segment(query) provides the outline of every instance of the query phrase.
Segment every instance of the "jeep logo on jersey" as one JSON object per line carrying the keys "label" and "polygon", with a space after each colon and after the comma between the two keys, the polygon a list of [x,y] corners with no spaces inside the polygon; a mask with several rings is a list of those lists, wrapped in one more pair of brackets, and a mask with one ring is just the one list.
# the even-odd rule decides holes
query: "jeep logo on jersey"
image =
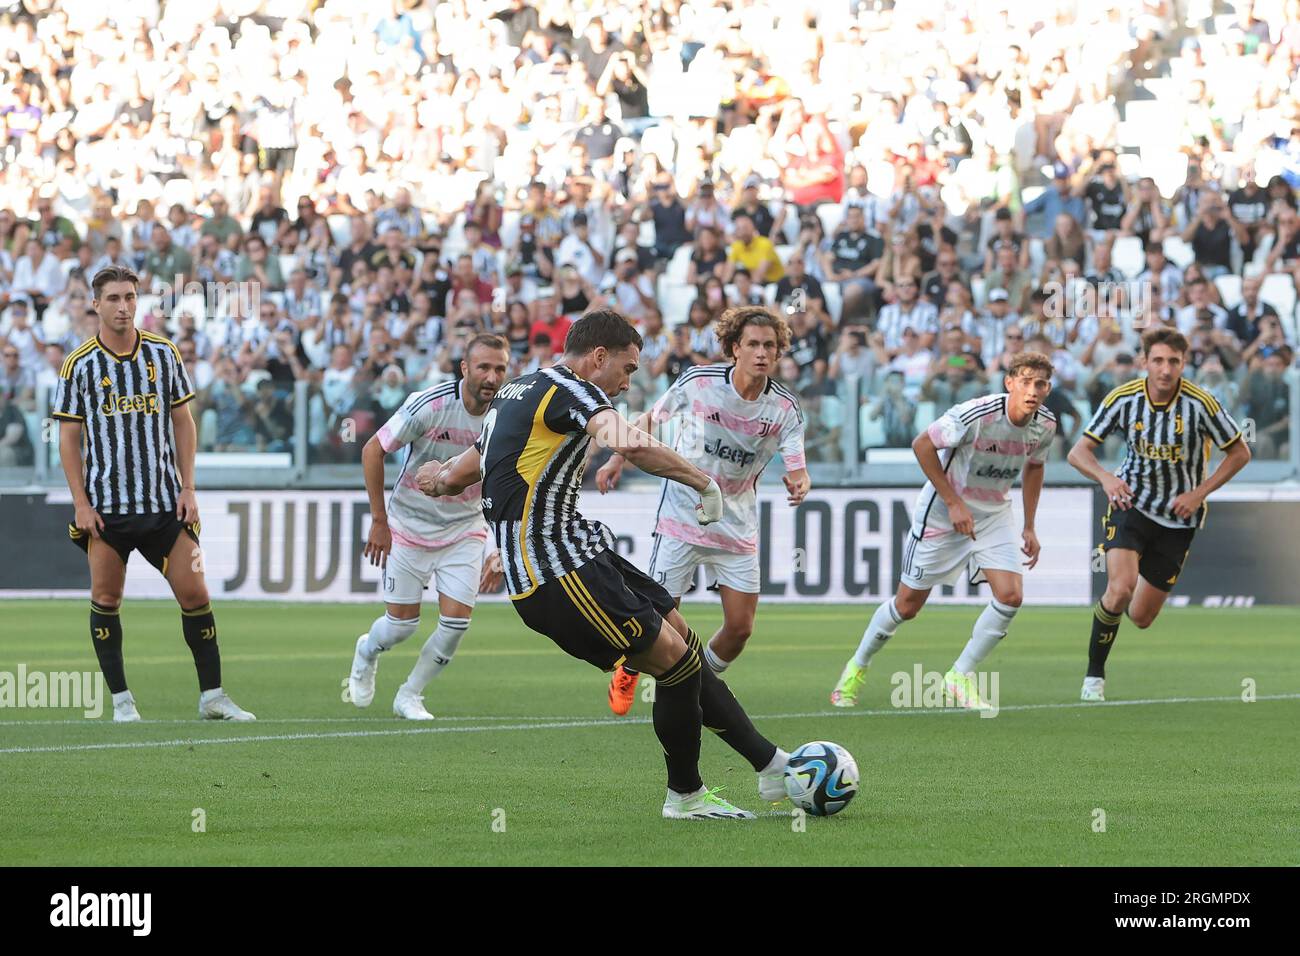
{"label": "jeep logo on jersey", "polygon": [[1013,467],[1003,468],[991,464],[985,466],[976,472],[976,477],[990,478],[996,480],[1013,480],[1019,472],[1019,469]]}
{"label": "jeep logo on jersey", "polygon": [[100,411],[106,415],[123,414],[133,412],[143,412],[150,415],[158,413],[159,409],[158,395],[151,393],[140,395],[122,395],[112,392],[100,406]]}
{"label": "jeep logo on jersey", "polygon": [[756,453],[748,451],[743,448],[727,444],[720,439],[714,439],[705,444],[704,451],[709,454],[714,455],[724,460],[739,464],[743,468],[753,463],[756,458]]}

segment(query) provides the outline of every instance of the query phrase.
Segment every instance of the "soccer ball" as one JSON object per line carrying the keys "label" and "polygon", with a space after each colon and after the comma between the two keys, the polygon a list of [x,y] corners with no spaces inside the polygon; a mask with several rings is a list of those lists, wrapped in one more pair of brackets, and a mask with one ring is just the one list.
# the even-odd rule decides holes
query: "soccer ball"
{"label": "soccer ball", "polygon": [[825,741],[815,741],[803,745],[791,753],[784,775],[785,790],[792,802],[807,813],[818,816],[827,816],[839,812],[850,802],[859,789],[859,777],[856,762],[849,752],[837,744]]}

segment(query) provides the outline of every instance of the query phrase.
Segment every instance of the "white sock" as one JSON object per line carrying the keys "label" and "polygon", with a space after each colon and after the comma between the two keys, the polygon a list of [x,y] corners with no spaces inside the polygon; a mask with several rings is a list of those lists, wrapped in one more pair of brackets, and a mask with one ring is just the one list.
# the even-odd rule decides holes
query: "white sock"
{"label": "white sock", "polygon": [[390,649],[410,637],[418,629],[419,617],[404,619],[396,618],[386,612],[372,623],[365,641],[362,645],[362,651],[365,656],[372,659],[379,654]]}
{"label": "white sock", "polygon": [[862,638],[854,657],[855,663],[862,668],[868,666],[871,659],[894,634],[903,620],[897,610],[893,597],[877,608]]}
{"label": "white sock", "polygon": [[953,666],[957,672],[964,674],[974,671],[977,667],[1006,635],[1010,624],[1019,608],[1001,604],[995,600],[991,600],[990,604],[982,611],[973,628],[972,635],[961,654]]}
{"label": "white sock", "polygon": [[128,690],[112,694],[112,704],[117,705],[127,701],[133,701],[133,694]]}
{"label": "white sock", "polygon": [[772,759],[759,773],[765,774],[783,770],[789,761],[789,753],[778,747]]}
{"label": "white sock", "polygon": [[730,663],[720,658],[713,650],[711,644],[704,647],[704,658],[706,663],[715,674],[721,673],[726,670]]}
{"label": "white sock", "polygon": [[200,703],[205,703],[211,700],[223,696],[225,693],[222,687],[217,687],[201,692]]}
{"label": "white sock", "polygon": [[421,649],[419,657],[402,688],[418,695],[443,669],[450,662],[470,624],[469,618],[440,617],[437,627]]}

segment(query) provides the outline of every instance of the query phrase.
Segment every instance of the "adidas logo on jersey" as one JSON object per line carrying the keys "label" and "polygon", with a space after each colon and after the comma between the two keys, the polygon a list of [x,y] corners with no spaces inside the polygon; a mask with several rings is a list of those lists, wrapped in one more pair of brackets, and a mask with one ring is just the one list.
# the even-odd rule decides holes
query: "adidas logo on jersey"
{"label": "adidas logo on jersey", "polygon": [[437,436],[435,440],[440,441],[450,441],[451,439],[450,432],[445,430]]}
{"label": "adidas logo on jersey", "polygon": [[715,411],[715,412],[707,416],[706,415],[707,420],[717,423],[720,423],[720,413]]}

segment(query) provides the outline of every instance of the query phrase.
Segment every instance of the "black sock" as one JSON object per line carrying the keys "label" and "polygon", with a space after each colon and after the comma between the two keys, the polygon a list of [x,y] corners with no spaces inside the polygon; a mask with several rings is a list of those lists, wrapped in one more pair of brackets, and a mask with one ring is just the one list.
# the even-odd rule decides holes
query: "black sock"
{"label": "black sock", "polygon": [[1111,650],[1122,619],[1122,615],[1108,611],[1099,600],[1095,606],[1089,649],[1089,665],[1087,671],[1087,677],[1104,678],[1106,660]]}
{"label": "black sock", "polygon": [[201,692],[221,687],[221,665],[214,618],[210,604],[206,604],[193,610],[182,609],[182,623],[184,639],[191,651],[195,663]]}
{"label": "black sock", "polygon": [[[704,726],[749,762],[757,772],[770,763],[777,750],[776,745],[761,735],[727,685],[711,668],[705,667],[701,682],[700,699]],[[687,645],[698,653],[702,653],[699,637],[691,628],[687,636]]]}
{"label": "black sock", "polygon": [[653,715],[654,729],[664,751],[670,789],[682,794],[697,792],[702,786],[698,765],[699,760],[702,714],[699,701],[701,670],[705,670],[697,653],[689,648],[683,657],[657,679]]}
{"label": "black sock", "polygon": [[100,605],[91,601],[90,628],[93,647],[106,683],[111,693],[116,694],[127,690],[122,651],[123,639],[119,608]]}

